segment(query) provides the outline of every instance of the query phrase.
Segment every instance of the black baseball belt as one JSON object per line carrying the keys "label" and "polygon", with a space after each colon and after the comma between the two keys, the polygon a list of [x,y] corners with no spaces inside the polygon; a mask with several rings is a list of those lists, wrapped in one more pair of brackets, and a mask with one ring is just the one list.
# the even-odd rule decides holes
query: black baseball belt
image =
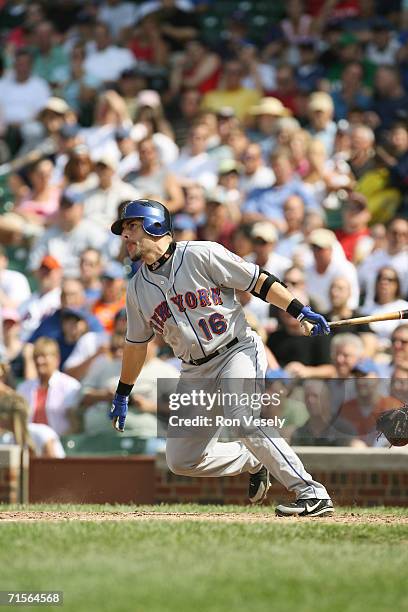
{"label": "black baseball belt", "polygon": [[199,359],[193,359],[185,363],[192,365],[198,366],[208,362],[217,356],[223,353],[234,346],[240,341],[237,337],[224,346],[207,356]]}

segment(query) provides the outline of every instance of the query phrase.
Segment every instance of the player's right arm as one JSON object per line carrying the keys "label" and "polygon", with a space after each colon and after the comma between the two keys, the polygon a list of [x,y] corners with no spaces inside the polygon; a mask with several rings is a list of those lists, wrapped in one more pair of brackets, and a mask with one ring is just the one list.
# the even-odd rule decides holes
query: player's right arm
{"label": "player's right arm", "polygon": [[305,333],[308,335],[328,334],[330,331],[329,325],[323,316],[313,311],[310,307],[303,304],[287,289],[286,285],[275,276],[264,270],[260,270],[259,276],[251,293],[267,302],[272,304],[286,311],[304,325]]}

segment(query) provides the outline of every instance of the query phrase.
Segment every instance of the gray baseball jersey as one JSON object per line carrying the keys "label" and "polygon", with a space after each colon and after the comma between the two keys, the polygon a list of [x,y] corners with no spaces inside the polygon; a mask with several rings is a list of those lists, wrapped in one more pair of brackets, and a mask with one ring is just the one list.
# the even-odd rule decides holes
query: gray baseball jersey
{"label": "gray baseball jersey", "polygon": [[144,263],[129,283],[127,293],[127,314],[128,318],[127,341],[133,343],[142,343],[150,340],[154,334],[162,334],[164,339],[173,349],[175,355],[185,361],[205,357],[228,343],[236,337],[240,339],[245,338],[248,326],[242,308],[235,296],[235,289],[252,290],[259,276],[259,267],[255,264],[245,261],[218,243],[206,241],[178,242],[172,258],[168,276],[161,275],[161,268],[153,273]]}

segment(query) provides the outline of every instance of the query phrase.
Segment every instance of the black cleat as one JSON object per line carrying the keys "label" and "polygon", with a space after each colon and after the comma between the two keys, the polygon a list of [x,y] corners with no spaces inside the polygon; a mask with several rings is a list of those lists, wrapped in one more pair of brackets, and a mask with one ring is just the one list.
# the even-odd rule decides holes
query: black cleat
{"label": "black cleat", "polygon": [[253,504],[260,504],[265,500],[270,484],[269,474],[266,468],[263,465],[258,472],[254,474],[250,474],[249,485],[249,492],[248,490],[249,501]]}
{"label": "black cleat", "polygon": [[275,510],[275,514],[280,517],[293,516],[299,516],[303,517],[308,516],[312,517],[315,516],[322,516],[331,515],[334,513],[333,502],[329,499],[318,499],[312,498],[310,499],[299,499],[295,502],[291,503],[282,503],[277,506]]}

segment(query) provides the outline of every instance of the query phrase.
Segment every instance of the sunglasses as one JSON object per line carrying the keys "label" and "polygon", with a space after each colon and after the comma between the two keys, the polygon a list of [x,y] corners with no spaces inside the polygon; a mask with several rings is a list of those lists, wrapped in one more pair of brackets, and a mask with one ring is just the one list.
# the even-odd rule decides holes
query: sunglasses
{"label": "sunglasses", "polygon": [[382,276],[382,275],[378,277],[377,282],[383,280],[383,281],[396,282],[398,281],[398,278],[396,277],[386,276]]}

